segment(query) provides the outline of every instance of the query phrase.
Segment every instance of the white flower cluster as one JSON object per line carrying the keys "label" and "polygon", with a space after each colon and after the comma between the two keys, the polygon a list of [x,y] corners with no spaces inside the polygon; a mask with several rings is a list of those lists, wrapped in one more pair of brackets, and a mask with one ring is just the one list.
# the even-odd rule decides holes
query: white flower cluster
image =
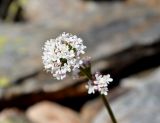
{"label": "white flower cluster", "polygon": [[88,85],[86,87],[88,90],[88,94],[89,94],[93,93],[94,95],[95,91],[98,91],[102,94],[107,95],[108,93],[108,84],[113,81],[112,77],[111,79],[109,74],[107,75],[103,75],[105,76],[99,75],[97,72],[95,75],[95,80],[91,81],[91,80],[88,81]]}
{"label": "white flower cluster", "polygon": [[42,58],[44,66],[45,69],[53,74],[53,76],[60,80],[64,79],[66,77],[66,73],[69,72],[73,71],[80,67],[80,66],[83,62],[80,57],[80,55],[85,53],[84,50],[87,47],[83,45],[83,40],[75,35],[74,35],[67,33],[63,33],[55,39],[51,39],[45,42],[45,44],[43,48],[43,54]]}

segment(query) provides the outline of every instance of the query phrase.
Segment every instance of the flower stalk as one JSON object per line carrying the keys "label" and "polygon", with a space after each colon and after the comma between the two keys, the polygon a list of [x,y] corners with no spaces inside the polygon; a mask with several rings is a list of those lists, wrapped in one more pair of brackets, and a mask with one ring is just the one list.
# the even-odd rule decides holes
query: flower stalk
{"label": "flower stalk", "polygon": [[[117,121],[112,110],[106,97],[104,94],[100,94],[101,96],[101,98],[106,108],[113,123],[117,123]],[[85,68],[80,67],[80,69],[84,76],[85,75],[89,80],[93,81],[92,75],[91,72],[85,70]]]}
{"label": "flower stalk", "polygon": [[106,95],[101,95],[101,97],[104,103],[105,107],[106,107],[109,114],[113,123],[117,123],[116,119],[112,110],[110,106],[106,97],[104,96]]}

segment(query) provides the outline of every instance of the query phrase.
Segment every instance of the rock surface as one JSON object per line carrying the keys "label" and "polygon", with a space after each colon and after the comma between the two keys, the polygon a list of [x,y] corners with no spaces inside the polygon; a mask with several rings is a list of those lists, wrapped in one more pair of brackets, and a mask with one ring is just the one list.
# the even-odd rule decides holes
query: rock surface
{"label": "rock surface", "polygon": [[[1,59],[0,64],[0,78],[7,78],[9,82],[14,82],[22,78],[33,75],[33,74],[42,69],[41,56],[42,52],[41,48],[45,40],[51,37],[56,37],[60,32],[67,31],[75,33],[76,32],[80,33],[80,35],[84,40],[88,48],[87,53],[93,57],[93,59],[98,58],[112,54],[128,47],[134,44],[141,42],[153,41],[156,36],[159,35],[159,13],[149,8],[136,6],[132,7],[128,6],[124,4],[104,4],[104,5],[92,3],[87,3],[82,5],[90,4],[96,6],[97,9],[91,12],[86,8],[89,13],[89,17],[88,15],[82,18],[82,22],[78,22],[70,17],[69,21],[73,20],[72,24],[66,27],[57,20],[55,24],[50,23],[56,18],[49,19],[45,19],[50,21],[49,22],[43,21],[39,23],[34,24],[30,23],[22,25],[19,24],[15,25],[4,25],[0,24],[1,29],[0,30],[0,45],[1,49],[0,54]],[[150,37],[145,36],[149,34],[144,31],[149,30],[156,27],[156,31],[150,31]],[[103,18],[100,18],[95,15],[100,15],[101,12]],[[96,20],[104,20],[99,22],[91,21],[95,19]],[[70,8],[70,4],[65,6],[68,10]],[[99,52],[93,54],[94,50],[98,50]],[[78,12],[75,11],[73,15],[78,15]],[[106,17],[106,10],[109,13]],[[86,22],[87,19],[89,24],[83,22],[84,21]],[[58,4],[62,4],[65,0],[61,0],[63,2]],[[76,23],[76,28],[72,28],[74,27]],[[75,8],[73,6],[73,12]],[[38,8],[43,8],[42,6]],[[48,26],[45,24],[49,24]],[[53,5],[55,1],[54,0]],[[77,26],[81,27],[79,28]]]}
{"label": "rock surface", "polygon": [[[140,75],[125,79],[122,84],[124,85],[121,85],[125,88],[130,88],[130,90],[128,93],[124,94],[110,103],[112,108],[119,123],[159,123],[160,121],[159,115],[160,109],[158,106],[159,104],[160,99],[159,88],[160,85],[159,80],[160,68],[159,68],[154,71]],[[105,108],[102,109],[102,110],[98,112],[96,116],[95,115],[91,123],[107,122],[111,122],[109,117],[107,113]]]}
{"label": "rock surface", "polygon": [[[66,0],[68,1],[62,0],[58,0],[60,1],[54,0],[46,0],[45,2],[42,0],[28,0],[26,5],[24,9],[26,16],[27,19],[32,23],[46,23],[46,19],[50,24],[55,24],[53,25],[58,26],[60,23],[62,27],[65,26],[69,26],[76,22],[78,27],[80,26],[78,25],[83,23],[81,22],[83,22],[87,23],[83,26],[85,27],[86,24],[89,24],[89,21],[93,21],[90,23],[92,23],[95,21],[99,21],[103,18],[101,12],[100,6],[97,6],[95,3],[91,2],[87,2],[76,0]],[[88,16],[89,16],[93,19],[91,19],[87,21]]]}
{"label": "rock surface", "polygon": [[159,6],[160,5],[160,1],[158,0],[127,0],[128,3],[133,4],[137,4],[144,5],[153,6],[151,7]]}
{"label": "rock surface", "polygon": [[[63,31],[67,31],[79,34],[79,36],[83,38],[88,48],[87,51],[87,55],[90,55],[95,63],[93,71],[98,71],[107,67],[109,59],[116,54],[116,53],[127,50],[131,47],[135,47],[135,50],[131,51],[137,51],[136,46],[149,46],[158,42],[160,38],[160,21],[159,23],[160,16],[159,11],[155,11],[153,8],[138,6],[130,6],[126,4],[119,3],[109,4],[108,3],[102,4],[97,4],[90,2],[86,3],[80,2],[80,5],[72,1],[69,1],[75,3],[79,8],[77,14],[75,10],[77,8],[69,8],[72,6],[70,4],[65,6],[68,11],[74,11],[73,14],[78,15],[78,13],[82,13],[82,19],[80,22],[75,19],[71,18],[67,20],[70,24],[66,25],[59,21],[53,24],[53,20],[56,15],[50,16],[53,19],[46,19],[46,22],[42,19],[35,23],[30,22],[23,25],[19,24],[15,25],[4,24],[0,24],[0,58],[1,56],[0,65],[0,85],[2,85],[0,91],[0,105],[10,105],[11,102],[7,103],[2,100],[8,100],[13,98],[13,105],[19,106],[18,102],[15,101],[14,98],[22,101],[19,96],[25,95],[23,99],[27,96],[31,98],[30,94],[34,94],[39,97],[33,99],[37,99],[42,100],[43,96],[48,99],[53,99],[53,97],[45,96],[46,93],[50,95],[55,92],[60,91],[70,86],[74,87],[73,84],[80,81],[69,79],[59,82],[53,79],[51,75],[46,73],[47,72],[42,72],[42,67],[41,56],[42,52],[41,48],[44,41],[50,37],[55,37]],[[148,55],[152,56],[154,49],[151,48],[144,56]],[[81,94],[84,94],[84,89],[81,85],[79,89],[78,87],[78,92],[82,92]],[[61,97],[68,95],[74,95],[69,92],[64,94],[61,93]],[[123,61],[127,59],[129,55],[125,55]],[[64,11],[60,10],[64,7],[60,7],[59,13]],[[64,17],[61,16],[56,18],[60,19]],[[52,4],[58,3],[54,0]],[[147,57],[147,60],[153,57]],[[152,60],[154,61],[158,63],[158,60]],[[34,101],[27,105],[35,103]],[[26,100],[22,105],[27,103]],[[88,14],[84,15],[85,14],[86,10]],[[48,5],[46,2],[46,9]],[[50,10],[44,10],[49,12]],[[70,16],[70,13],[66,16]],[[160,47],[157,45],[157,49]],[[115,61],[110,61],[113,63]],[[82,8],[79,6],[83,6]],[[108,59],[104,59],[104,57]],[[76,94],[80,95],[80,93]]]}
{"label": "rock surface", "polygon": [[77,113],[68,108],[64,107],[54,103],[48,102],[41,102],[37,104],[34,104],[36,105],[30,107],[27,111],[26,114],[30,120],[34,122],[35,123],[80,123],[80,119]]}
{"label": "rock surface", "polygon": [[28,120],[26,116],[20,111],[16,109],[7,109],[3,110],[0,114],[0,123],[32,123],[32,122]]}

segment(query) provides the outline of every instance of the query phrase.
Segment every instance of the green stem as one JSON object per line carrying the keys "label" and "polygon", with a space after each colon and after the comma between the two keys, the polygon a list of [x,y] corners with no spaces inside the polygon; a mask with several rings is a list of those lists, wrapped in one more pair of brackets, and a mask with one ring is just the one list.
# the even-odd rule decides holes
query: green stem
{"label": "green stem", "polygon": [[88,71],[87,71],[81,67],[80,68],[81,72],[90,80],[92,80],[92,76],[89,72],[88,74]]}
{"label": "green stem", "polygon": [[[101,97],[108,112],[110,116],[113,123],[117,123],[116,119],[109,104],[107,98],[106,99],[105,95],[101,95]],[[92,76],[91,73],[90,73],[84,69],[85,68],[80,67],[81,72],[90,80],[92,80]]]}
{"label": "green stem", "polygon": [[106,95],[101,95],[101,96],[106,108],[107,108],[109,114],[111,118],[113,123],[117,123],[116,119],[110,106],[106,97],[104,96]]}

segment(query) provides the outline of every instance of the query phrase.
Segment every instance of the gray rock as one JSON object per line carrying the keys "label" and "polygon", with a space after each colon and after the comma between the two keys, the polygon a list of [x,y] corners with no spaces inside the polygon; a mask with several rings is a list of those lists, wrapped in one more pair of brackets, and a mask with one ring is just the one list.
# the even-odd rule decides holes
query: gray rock
{"label": "gray rock", "polygon": [[77,113],[70,109],[66,107],[64,107],[55,103],[50,102],[46,101],[42,101],[44,102],[41,102],[30,107],[26,112],[27,117],[32,121],[35,123],[80,123],[80,119]]}
{"label": "gray rock", "polygon": [[142,1],[138,0],[127,0],[127,3],[131,4],[144,5],[155,7],[158,7],[156,6],[160,4],[160,1],[158,0],[154,0],[150,1],[152,0],[147,0],[143,1],[143,0]]}
{"label": "gray rock", "polygon": [[[130,88],[131,91],[121,96],[112,102],[110,103],[114,113],[119,123],[159,123],[160,121],[159,115],[160,111],[160,108],[158,107],[160,99],[159,88],[160,85],[159,80],[160,68],[157,69],[149,74],[146,74],[146,76],[143,75],[143,77],[137,76],[125,79],[122,86],[126,88]],[[92,123],[105,122],[112,122],[108,119],[110,119],[105,108],[103,108],[97,115],[94,119]]]}
{"label": "gray rock", "polygon": [[[19,24],[15,25],[9,24],[0,24],[0,67],[0,81],[1,85],[5,86],[0,92],[1,99],[7,99],[21,95],[40,92],[54,92],[61,89],[69,86],[77,82],[70,79],[60,82],[58,82],[52,78],[52,76],[42,71],[42,63],[41,58],[42,52],[41,48],[45,40],[51,37],[55,37],[65,30],[70,32],[79,34],[79,36],[83,38],[85,43],[88,47],[87,54],[91,56],[93,60],[97,60],[97,62],[101,62],[101,58],[104,57],[111,56],[118,52],[128,48],[135,45],[146,45],[150,45],[159,41],[159,34],[160,26],[159,19],[160,17],[159,12],[151,8],[139,6],[129,6],[126,4],[119,3],[111,4],[106,3],[104,4],[96,4],[91,2],[87,3],[81,1],[79,5],[72,0],[68,3],[74,3],[79,7],[79,11],[70,4],[65,5],[67,11],[69,11],[69,15],[67,12],[67,17],[71,15],[70,11],[74,12],[73,13],[73,17],[69,17],[67,21],[63,20],[64,18],[60,15],[64,12],[60,10],[63,9],[62,5],[58,11],[57,19],[55,19],[56,14],[50,15],[53,12],[49,9],[53,9],[55,7],[44,10],[47,11],[51,11],[47,17],[43,17],[39,20],[27,23],[23,25]],[[42,1],[38,4],[47,8],[49,6],[47,2]],[[79,20],[75,19],[79,13],[83,17]],[[98,66],[95,70],[100,70]],[[16,84],[16,82],[21,82],[21,84]],[[44,7],[39,7],[40,10]],[[57,1],[54,0],[52,4]],[[56,21],[61,19],[63,21]],[[6,87],[9,85],[14,85],[12,86]],[[56,81],[58,84],[55,85]]]}
{"label": "gray rock", "polygon": [[3,110],[0,114],[0,123],[32,123],[32,122],[28,120],[26,116],[20,111],[16,109],[7,109]]}
{"label": "gray rock", "polygon": [[[83,1],[75,0],[66,0],[68,1],[62,0],[58,0],[60,1],[54,0],[45,0],[47,1],[39,0],[28,0],[26,4],[26,6],[24,6],[24,10],[26,15],[26,18],[32,23],[46,23],[46,20],[51,24],[57,25],[62,24],[61,26],[66,26],[73,25],[73,23],[77,22],[77,27],[78,26],[79,26],[78,24],[83,22],[87,21],[88,16],[94,18],[92,18],[93,20],[90,19],[89,21],[92,21],[96,19],[96,16],[98,17],[102,17],[102,14],[98,11],[101,11],[99,7],[101,7],[92,2],[89,2],[87,3]],[[96,15],[97,12],[97,14],[101,14],[100,15]]]}
{"label": "gray rock", "polygon": [[[101,26],[97,28],[92,28],[90,31],[82,33],[81,37],[85,40],[87,41],[88,50],[89,56],[90,54],[93,58],[94,59],[100,59],[100,58],[109,56],[126,49],[132,46],[137,45],[145,45],[154,43],[156,40],[158,43],[159,34],[160,26],[159,22],[155,23],[152,23],[154,19],[152,18],[159,18],[159,15],[157,15],[153,13],[150,11],[151,12],[142,13],[145,15],[138,17],[140,16],[135,17],[134,19],[129,17],[112,21],[111,23]],[[145,29],[144,23],[145,24],[146,22],[148,26],[147,25]],[[93,53],[93,49],[99,52],[94,52],[94,55]]]}

